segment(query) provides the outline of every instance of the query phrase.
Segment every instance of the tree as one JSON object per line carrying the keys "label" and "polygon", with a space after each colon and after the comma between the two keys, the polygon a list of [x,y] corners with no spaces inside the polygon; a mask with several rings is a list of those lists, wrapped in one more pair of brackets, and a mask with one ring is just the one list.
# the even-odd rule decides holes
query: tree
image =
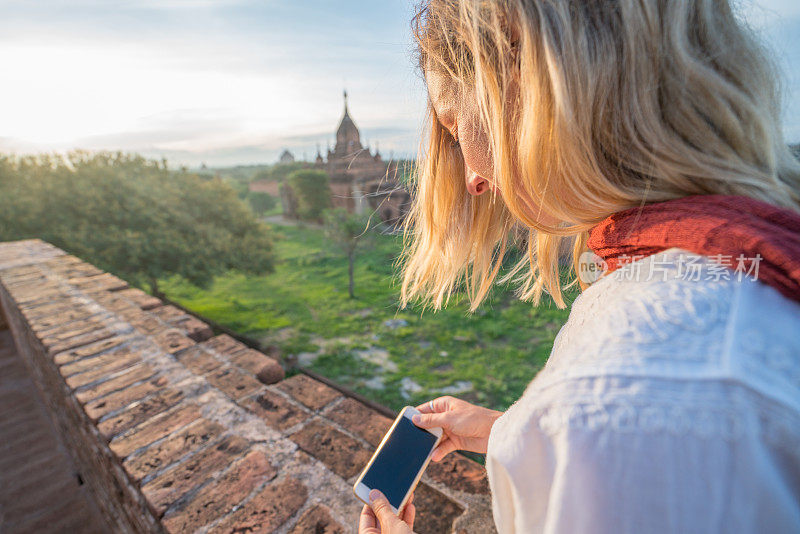
{"label": "tree", "polygon": [[323,171],[307,169],[295,170],[288,175],[285,186],[289,186],[296,202],[298,217],[303,220],[316,221],[322,221],[323,211],[331,206],[331,192],[328,175]]}
{"label": "tree", "polygon": [[147,284],[158,295],[158,279],[177,274],[199,286],[205,286],[217,275],[231,269],[257,275],[269,272],[273,266],[272,243],[266,226],[259,222],[230,186],[216,177],[203,177],[184,171],[171,172],[165,165],[130,154],[73,152],[66,156],[44,155],[19,158],[0,157],[0,241],[38,237],[135,283]]}
{"label": "tree", "polygon": [[270,180],[282,183],[285,181],[288,175],[295,171],[303,168],[303,162],[295,162],[293,163],[278,163],[261,170],[254,174],[252,180]]}
{"label": "tree", "polygon": [[266,212],[274,208],[277,202],[275,197],[267,193],[263,192],[250,191],[247,196],[247,199],[256,215],[261,216]]}
{"label": "tree", "polygon": [[350,298],[354,298],[354,266],[357,248],[366,246],[372,242],[372,234],[369,230],[370,221],[368,216],[352,214],[341,208],[325,210],[324,215],[324,221],[325,233],[333,245],[337,246],[346,255],[348,262],[348,275],[349,279],[348,292]]}

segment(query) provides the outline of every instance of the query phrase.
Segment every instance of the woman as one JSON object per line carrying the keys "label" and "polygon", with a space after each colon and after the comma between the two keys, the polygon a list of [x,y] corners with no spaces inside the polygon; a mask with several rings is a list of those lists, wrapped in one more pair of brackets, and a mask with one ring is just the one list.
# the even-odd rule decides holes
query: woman
{"label": "woman", "polygon": [[[538,303],[543,291],[559,306],[564,306],[559,265],[570,242],[576,274],[591,274],[592,265],[604,268],[600,278],[579,276],[582,290],[543,370],[504,415],[445,396],[422,405],[419,427],[443,427],[446,437],[434,454],[434,462],[458,448],[486,454],[495,523],[500,533],[785,532],[800,532],[800,167],[781,139],[775,75],[767,58],[734,16],[726,0],[428,0],[414,21],[419,53],[430,97],[430,141],[418,170],[402,289],[403,304],[418,298],[439,309],[462,286],[476,309],[497,277],[508,242],[526,228],[527,256],[504,279],[519,281],[521,297]],[[395,518],[380,495],[362,514],[361,532],[411,532],[413,509]]]}

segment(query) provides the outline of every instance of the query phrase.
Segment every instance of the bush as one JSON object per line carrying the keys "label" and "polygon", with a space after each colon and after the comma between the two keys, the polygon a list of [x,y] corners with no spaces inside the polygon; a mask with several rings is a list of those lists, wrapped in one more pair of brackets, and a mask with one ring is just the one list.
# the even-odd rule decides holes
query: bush
{"label": "bush", "polygon": [[295,171],[288,175],[286,185],[290,188],[296,202],[296,212],[298,217],[303,220],[321,222],[323,211],[331,206],[331,193],[328,174],[319,170],[302,169]]}
{"label": "bush", "polygon": [[263,216],[268,211],[274,208],[277,203],[277,198],[267,193],[250,191],[247,196],[247,199],[254,212],[259,216]]}

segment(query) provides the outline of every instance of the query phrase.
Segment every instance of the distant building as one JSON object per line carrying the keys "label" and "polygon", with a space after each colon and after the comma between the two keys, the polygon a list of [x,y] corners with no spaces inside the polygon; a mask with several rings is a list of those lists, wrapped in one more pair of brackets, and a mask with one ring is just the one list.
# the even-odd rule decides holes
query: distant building
{"label": "distant building", "polygon": [[347,103],[347,92],[344,91],[344,113],[336,132],[336,143],[333,150],[328,149],[325,159],[318,150],[314,167],[327,172],[330,177],[333,206],[345,208],[352,213],[376,212],[386,224],[395,225],[402,221],[409,209],[411,197],[400,181],[397,162],[383,160],[378,149],[373,153],[362,145],[358,128],[349,114]]}
{"label": "distant building", "polygon": [[293,154],[288,150],[284,150],[281,154],[279,158],[279,163],[283,164],[295,162],[295,158]]}
{"label": "distant building", "polygon": [[258,179],[260,180],[255,180],[249,183],[248,188],[250,192],[266,193],[276,197],[280,196],[280,183],[277,181],[269,179]]}

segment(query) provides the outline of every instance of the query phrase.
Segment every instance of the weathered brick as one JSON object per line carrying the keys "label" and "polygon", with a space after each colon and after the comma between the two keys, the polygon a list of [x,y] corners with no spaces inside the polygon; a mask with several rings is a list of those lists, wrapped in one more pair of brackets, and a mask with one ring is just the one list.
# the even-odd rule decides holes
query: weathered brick
{"label": "weathered brick", "polygon": [[301,449],[320,460],[334,472],[343,478],[348,479],[358,473],[364,467],[371,457],[371,453],[357,441],[338,430],[332,426],[319,420],[313,420],[290,437]]}
{"label": "weathered brick", "polygon": [[72,339],[106,329],[103,321],[90,319],[76,323],[69,323],[59,327],[50,330],[47,334],[43,334],[38,336],[42,344],[47,348],[66,342]]}
{"label": "weathered brick", "polygon": [[354,434],[364,439],[373,446],[378,446],[391,425],[392,420],[378,413],[352,398],[345,398],[342,402],[337,405],[335,409],[328,413],[327,417],[333,421],[339,424]]}
{"label": "weathered brick", "polygon": [[129,341],[131,336],[114,336],[91,344],[60,353],[54,355],[53,360],[58,365],[63,365],[86,357],[95,355],[119,346]]}
{"label": "weathered brick", "polygon": [[473,494],[489,495],[489,487],[485,468],[479,464],[457,453],[450,454],[439,462],[430,462],[425,472],[434,480],[452,489]]}
{"label": "weathered brick", "polygon": [[142,491],[149,503],[159,517],[163,515],[167,508],[192,489],[201,485],[217,473],[232,463],[248,449],[249,443],[245,440],[237,436],[228,436],[220,442],[199,451],[181,463],[158,476],[150,481],[142,487]]}
{"label": "weathered brick", "polygon": [[463,507],[450,499],[443,494],[424,483],[419,483],[414,492],[414,503],[416,510],[416,516],[414,526],[414,531],[419,534],[437,534],[447,532],[452,532],[453,523],[464,511]]}
{"label": "weathered brick", "polygon": [[84,308],[70,308],[59,314],[46,316],[36,319],[29,320],[29,325],[36,334],[40,337],[51,335],[55,330],[64,326],[73,324],[77,322],[86,320],[97,315],[97,311],[91,310]]}
{"label": "weathered brick", "polygon": [[263,384],[269,385],[277,383],[283,380],[285,376],[285,373],[281,365],[276,360],[271,360],[256,373],[256,378]]}
{"label": "weathered brick", "polygon": [[185,350],[175,356],[178,360],[195,374],[201,375],[219,368],[223,363],[200,345],[196,345]]}
{"label": "weathered brick", "polygon": [[318,504],[310,508],[301,516],[296,524],[288,534],[306,534],[310,533],[319,534],[344,534],[345,528],[331,517],[330,511],[327,507]]}
{"label": "weathered brick", "polygon": [[282,367],[277,361],[253,349],[246,350],[237,352],[228,358],[231,363],[244,370],[256,376],[262,383],[269,384],[277,383],[283,379],[285,375]]}
{"label": "weathered brick", "polygon": [[54,283],[50,282],[40,282],[26,289],[7,288],[20,308],[27,309],[44,305],[48,305],[60,301],[72,300],[64,294],[63,290]]}
{"label": "weathered brick", "polygon": [[244,406],[252,411],[264,420],[270,426],[280,430],[284,430],[304,421],[312,415],[299,406],[294,404],[290,401],[281,395],[270,391],[265,391],[256,397],[245,401]]}
{"label": "weathered brick", "polygon": [[254,375],[258,373],[264,365],[274,361],[263,354],[253,349],[249,349],[238,351],[227,358],[233,364]]}
{"label": "weathered brick", "polygon": [[131,326],[143,334],[150,335],[154,335],[168,329],[168,325],[151,313],[136,309],[133,309],[121,314]]}
{"label": "weathered brick", "polygon": [[140,480],[149,474],[157,471],[177,461],[188,453],[199,449],[205,444],[217,438],[224,432],[224,428],[218,424],[201,418],[165,440],[150,446],[140,454],[127,458],[123,464],[129,475],[135,480]]}
{"label": "weathered brick", "polygon": [[[25,318],[30,322],[34,322],[41,319],[54,317],[59,318],[63,314],[75,309],[85,309],[85,306],[79,301],[71,297],[58,294],[40,304],[34,305],[21,305],[21,310]],[[36,295],[41,293],[32,292]],[[19,299],[16,304],[20,305]]]}
{"label": "weathered brick", "polygon": [[112,440],[108,447],[121,458],[125,458],[138,449],[166,436],[200,417],[199,409],[193,405],[172,413],[166,414],[139,427],[131,433]]}
{"label": "weathered brick", "polygon": [[71,375],[66,378],[66,382],[69,387],[73,389],[81,387],[95,382],[113,375],[128,368],[138,365],[142,361],[138,352],[132,351],[121,351],[114,354],[115,358],[104,359],[102,364],[91,368],[90,370]]}
{"label": "weathered brick", "polygon": [[196,342],[201,342],[210,339],[213,335],[213,331],[209,325],[198,319],[188,315],[184,318],[171,323],[190,338]]}
{"label": "weathered brick", "polygon": [[99,377],[109,374],[114,371],[131,366],[129,365],[121,365],[125,363],[125,358],[129,356],[134,358],[135,362],[141,361],[140,355],[140,351],[132,347],[127,347],[123,346],[115,350],[68,363],[59,367],[59,370],[62,376],[67,377],[86,371],[91,371],[94,375],[99,371],[105,371],[97,376]]}
{"label": "weathered brick", "polygon": [[187,315],[184,311],[171,305],[165,304],[151,311],[152,313],[163,321],[169,323],[170,323],[174,320],[182,318]]}
{"label": "weathered brick", "polygon": [[247,350],[248,347],[226,334],[221,334],[203,342],[204,346],[221,354],[228,355],[232,355]]}
{"label": "weathered brick", "polygon": [[70,254],[64,254],[54,258],[43,262],[42,265],[46,266],[49,270],[56,272],[64,272],[76,268],[93,268],[100,272],[103,272],[75,256]]}
{"label": "weathered brick", "polygon": [[117,292],[117,294],[130,300],[141,309],[146,310],[152,309],[160,306],[163,304],[161,300],[156,297],[152,296],[137,288],[129,288]]}
{"label": "weathered brick", "polygon": [[200,342],[208,339],[213,336],[213,332],[210,326],[180,309],[171,305],[162,305],[151,312],[166,323],[180,330],[193,340]]}
{"label": "weathered brick", "polygon": [[29,279],[37,279],[44,276],[39,266],[37,265],[20,265],[22,266],[11,267],[3,269],[0,268],[0,272],[2,272],[2,279],[6,284],[10,281]]}
{"label": "weathered brick", "polygon": [[73,255],[64,255],[43,263],[49,270],[66,277],[70,277],[70,273],[75,273],[71,276],[76,276],[81,273],[87,276],[101,274],[103,271]]}
{"label": "weathered brick", "polygon": [[155,374],[155,370],[149,365],[141,364],[125,370],[120,374],[108,380],[83,387],[75,392],[76,398],[82,403],[86,403],[120,389],[125,388],[137,382],[151,378]]}
{"label": "weathered brick", "polygon": [[98,290],[114,291],[128,288],[128,283],[109,273],[103,273],[93,276],[82,276],[68,279],[67,282],[72,285],[83,290],[90,291],[100,291]]}
{"label": "weathered brick", "polygon": [[103,397],[89,402],[84,408],[87,415],[95,422],[105,415],[112,412],[120,409],[134,402],[142,399],[148,395],[162,389],[167,382],[165,378],[161,377],[157,377],[147,381],[132,385]]}
{"label": "weathered brick", "polygon": [[109,311],[118,312],[138,308],[135,304],[128,299],[122,296],[117,292],[98,291],[90,294],[91,297],[98,303]]}
{"label": "weathered brick", "polygon": [[195,342],[175,328],[171,328],[153,336],[153,340],[165,351],[172,354],[175,354],[189,347],[193,346]]}
{"label": "weathered brick", "polygon": [[303,374],[298,374],[281,382],[276,386],[314,411],[324,407],[337,398],[341,397],[341,393],[326,385]]}
{"label": "weathered brick", "polygon": [[239,461],[224,475],[211,484],[201,489],[183,509],[165,517],[162,523],[168,532],[190,532],[219,518],[237,505],[257,487],[275,476],[276,472],[262,452],[258,451],[252,451]]}
{"label": "weathered brick", "polygon": [[[134,427],[177,405],[185,397],[181,390],[170,388],[166,388],[148,398],[99,423],[98,430],[109,440],[113,437]],[[169,415],[169,419],[186,419],[188,422],[200,416],[196,406],[190,405],[179,410]]]}
{"label": "weathered brick", "polygon": [[[208,533],[231,534],[239,533],[258,534],[267,534],[272,532],[282,525],[303,506],[308,497],[308,491],[304,484],[296,479],[289,478],[282,481],[269,484],[248,502],[230,516],[211,529]],[[312,530],[306,532],[325,532]]]}
{"label": "weathered brick", "polygon": [[60,352],[90,344],[114,336],[113,332],[104,327],[99,327],[90,332],[75,336],[65,340],[51,344],[45,344],[45,349],[50,356]]}
{"label": "weathered brick", "polygon": [[216,370],[206,375],[206,379],[213,385],[225,393],[233,399],[236,400],[251,394],[263,387],[261,383],[253,376],[231,366],[227,366]]}

